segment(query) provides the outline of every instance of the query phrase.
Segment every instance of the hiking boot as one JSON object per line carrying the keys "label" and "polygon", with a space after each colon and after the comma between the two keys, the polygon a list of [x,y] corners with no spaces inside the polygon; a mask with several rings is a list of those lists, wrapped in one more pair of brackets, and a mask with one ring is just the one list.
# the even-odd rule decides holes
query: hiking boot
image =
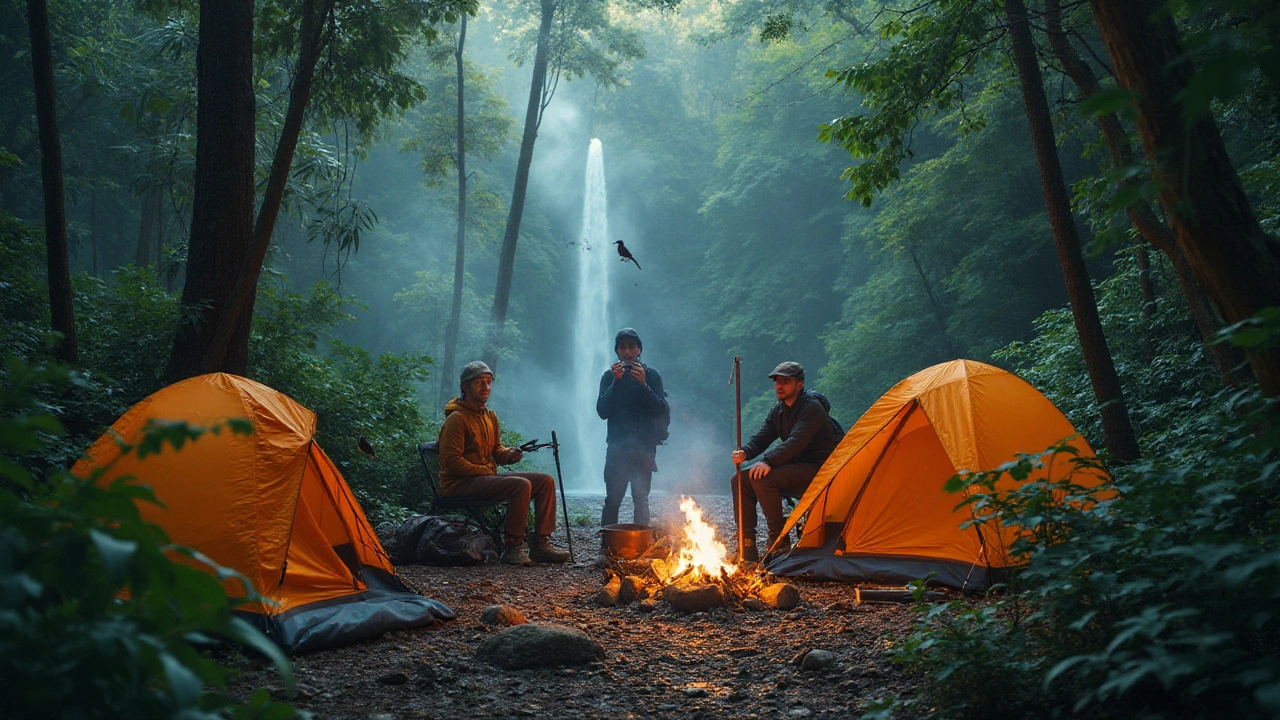
{"label": "hiking boot", "polygon": [[520,543],[509,543],[507,548],[501,556],[500,561],[505,564],[514,565],[530,565],[532,561]]}
{"label": "hiking boot", "polygon": [[744,543],[741,558],[737,558],[737,562],[744,563],[755,563],[759,561],[759,555],[757,547],[754,543]]}
{"label": "hiking boot", "polygon": [[557,550],[551,544],[549,535],[531,534],[529,538],[529,551],[528,558],[534,562],[543,563],[565,563],[570,557],[568,552]]}

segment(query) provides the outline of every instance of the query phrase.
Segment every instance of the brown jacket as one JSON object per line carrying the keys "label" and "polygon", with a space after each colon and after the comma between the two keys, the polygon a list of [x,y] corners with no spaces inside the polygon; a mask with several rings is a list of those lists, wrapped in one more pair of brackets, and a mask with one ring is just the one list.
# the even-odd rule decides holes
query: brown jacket
{"label": "brown jacket", "polygon": [[445,405],[445,421],[440,431],[439,444],[440,480],[442,492],[448,495],[457,480],[468,477],[497,475],[497,464],[509,464],[515,451],[502,445],[498,418],[496,413],[473,402],[460,398],[453,398]]}

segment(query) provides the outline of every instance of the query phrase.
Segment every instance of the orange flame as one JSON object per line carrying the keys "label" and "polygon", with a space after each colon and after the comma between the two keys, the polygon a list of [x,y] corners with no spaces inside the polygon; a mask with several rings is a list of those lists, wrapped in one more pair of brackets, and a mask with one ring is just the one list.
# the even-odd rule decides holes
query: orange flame
{"label": "orange flame", "polygon": [[715,539],[715,529],[702,520],[702,510],[692,498],[684,497],[680,504],[680,509],[686,514],[685,538],[680,548],[671,577],[677,577],[688,570],[691,577],[720,578],[722,571],[728,575],[735,574],[737,567],[725,561],[727,551],[725,545]]}

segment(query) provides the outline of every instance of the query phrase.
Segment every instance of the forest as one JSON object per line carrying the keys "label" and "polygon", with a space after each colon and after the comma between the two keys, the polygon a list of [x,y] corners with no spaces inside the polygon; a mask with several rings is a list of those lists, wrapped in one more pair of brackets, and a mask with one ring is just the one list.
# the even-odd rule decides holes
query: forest
{"label": "forest", "polygon": [[[298,701],[243,689],[210,637],[227,637],[263,656],[291,684],[291,658],[232,611],[240,602],[137,510],[156,497],[144,485],[80,478],[70,468],[116,420],[153,392],[207,372],[247,376],[315,411],[316,437],[374,527],[394,526],[432,506],[418,445],[437,438],[464,364],[481,359],[494,369],[493,401],[508,445],[557,434],[563,444],[562,492],[600,502],[606,438],[594,399],[618,329],[633,326],[644,340],[643,361],[661,370],[671,414],[670,439],[658,449],[655,494],[728,495],[736,416],[748,433],[776,402],[769,368],[798,361],[845,429],[902,379],[947,360],[968,359],[1011,371],[1045,394],[1096,452],[1105,483],[1025,482],[1052,447],[1025,447],[1013,462],[947,481],[971,523],[1015,530],[1019,572],[995,591],[926,604],[885,644],[884,659],[912,679],[912,689],[849,702],[860,717],[1275,717],[1280,714],[1280,102],[1280,7],[1258,0],[227,0],[0,0],[0,303],[0,695],[17,717],[308,717]],[[252,429],[222,417],[212,425],[157,424],[123,450],[141,458]],[[725,380],[741,358],[741,405]],[[550,452],[521,465],[554,474]]]}

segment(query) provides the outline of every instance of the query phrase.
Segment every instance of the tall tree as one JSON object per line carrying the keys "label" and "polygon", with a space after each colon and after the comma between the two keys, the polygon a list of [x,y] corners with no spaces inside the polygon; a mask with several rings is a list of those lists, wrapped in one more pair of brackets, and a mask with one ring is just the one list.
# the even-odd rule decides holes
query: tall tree
{"label": "tall tree", "polygon": [[[1162,206],[1192,271],[1228,323],[1244,322],[1265,308],[1280,306],[1280,242],[1263,232],[1229,157],[1215,120],[1207,112],[1189,113],[1182,92],[1187,89],[1195,69],[1182,48],[1177,28],[1163,0],[1090,0],[1098,31],[1107,49],[1118,84],[1135,96],[1138,132],[1152,170]],[[1251,351],[1248,358],[1264,394],[1269,397],[1280,395],[1280,348]]]}
{"label": "tall tree", "polygon": [[1005,0],[1005,9],[1013,54],[1040,175],[1041,185],[1080,343],[1081,349],[1099,407],[1108,449],[1118,461],[1133,461],[1141,455],[1123,398],[1121,387],[1101,324],[1061,168],[1051,116],[1026,8],[1022,0]]}
{"label": "tall tree", "polygon": [[[1131,223],[1144,240],[1165,254],[1173,265],[1179,288],[1200,334],[1225,385],[1234,385],[1240,378],[1240,369],[1245,359],[1239,351],[1224,343],[1215,341],[1222,324],[1176,242],[1175,235],[1144,198],[1128,204],[1125,209]],[[1044,24],[1049,45],[1065,73],[1077,87],[1085,99],[1097,96],[1102,90],[1099,80],[1091,67],[1073,46],[1063,26],[1060,0],[1045,0]],[[1135,157],[1128,135],[1115,112],[1105,112],[1098,115],[1097,122],[1115,168],[1128,168],[1134,163]],[[1139,271],[1143,278],[1144,317],[1154,300],[1154,293],[1150,287],[1150,268],[1145,266],[1146,252],[1138,246]],[[1127,179],[1124,184],[1132,184],[1136,179]]]}
{"label": "tall tree", "polygon": [[78,362],[78,353],[74,311],[70,278],[63,181],[61,141],[59,137],[47,0],[28,0],[27,4],[41,160],[46,241],[48,284],[52,326],[62,336],[55,347],[55,356],[66,363]]}
{"label": "tall tree", "polygon": [[[197,112],[196,165],[186,281],[181,299],[185,317],[178,330],[165,375],[171,382],[206,371],[245,367],[246,357],[228,358],[224,364],[211,368],[205,363],[221,313],[227,310],[229,290],[234,286],[252,239],[254,216],[255,97],[253,87],[253,0],[223,0],[201,2],[197,61]],[[247,349],[248,324],[238,327],[231,343]]]}
{"label": "tall tree", "polygon": [[529,174],[532,162],[534,147],[544,108],[549,101],[546,80],[551,30],[558,4],[555,0],[541,0],[537,41],[518,161],[499,260],[497,280],[491,315],[491,338],[485,352],[485,358],[489,365],[496,368],[498,355],[509,305],[511,283],[514,271],[514,261],[527,192]]}
{"label": "tall tree", "polygon": [[467,27],[467,18],[464,14],[460,22],[455,54],[457,96],[455,165],[457,177],[457,208],[454,274],[450,314],[446,329],[444,358],[440,368],[439,404],[442,408],[451,395],[455,384],[452,377],[456,359],[465,277],[466,204],[467,194],[465,111],[465,90],[464,51]]}

